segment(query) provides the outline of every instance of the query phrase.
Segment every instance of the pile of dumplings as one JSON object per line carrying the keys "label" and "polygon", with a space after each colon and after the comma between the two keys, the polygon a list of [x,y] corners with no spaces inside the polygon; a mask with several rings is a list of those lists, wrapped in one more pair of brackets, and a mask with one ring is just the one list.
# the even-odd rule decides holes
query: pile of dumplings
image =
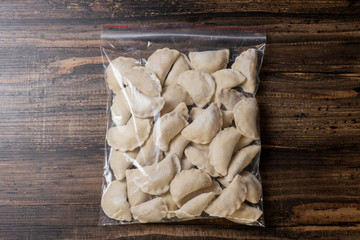
{"label": "pile of dumplings", "polygon": [[192,219],[200,216],[205,217],[210,216],[226,218],[237,223],[248,224],[256,222],[263,213],[258,206],[262,196],[262,186],[257,177],[245,169],[260,152],[260,138],[258,124],[259,112],[256,100],[252,96],[256,91],[258,50],[252,47],[238,55],[231,67],[227,68],[230,53],[228,49],[214,51],[190,52],[187,56],[174,49],[164,48],[155,51],[147,60],[144,66],[137,60],[127,57],[119,57],[110,62],[106,70],[107,85],[115,95],[111,108],[112,126],[107,133],[107,143],[111,147],[109,163],[114,179],[107,187],[102,196],[101,204],[103,212],[111,219],[130,222],[157,222],[169,219]]}

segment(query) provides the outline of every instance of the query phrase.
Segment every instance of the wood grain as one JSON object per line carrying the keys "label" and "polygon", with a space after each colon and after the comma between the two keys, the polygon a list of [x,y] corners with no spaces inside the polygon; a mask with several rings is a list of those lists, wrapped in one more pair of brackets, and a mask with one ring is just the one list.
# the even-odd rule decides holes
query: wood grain
{"label": "wood grain", "polygon": [[[335,0],[319,1],[172,1],[124,1],[42,0],[16,1],[4,0],[0,6],[0,239],[243,239],[360,239],[360,110],[360,27],[359,2]],[[168,224],[152,224],[98,227],[102,172],[104,158],[105,114],[107,97],[99,46],[101,25],[138,23],[142,21],[148,23],[164,23],[173,22],[197,24],[261,27],[267,28],[267,43],[258,94],[261,116],[262,153],[260,170],[263,182],[266,229],[239,226],[226,220],[205,220]]]}
{"label": "wood grain", "polygon": [[[360,11],[358,1],[344,0],[328,0],[324,1],[320,0],[293,0],[285,1],[277,0],[253,1],[249,0],[241,1],[242,0],[228,1],[202,0],[194,2],[189,0],[179,1],[163,1],[159,0],[149,1],[114,1],[98,0],[92,1],[80,0],[67,0],[69,1],[53,0],[49,1],[43,0],[30,0],[25,2],[20,0],[5,0],[1,7],[2,19],[32,19],[36,18],[47,19],[73,19],[84,18],[88,19],[95,18],[107,18],[111,17],[120,19],[137,18],[164,16],[174,16],[187,14],[226,13],[248,13],[257,12],[268,13],[305,14],[309,13],[339,15],[346,14],[357,15]],[[8,9],[15,9],[18,11],[8,11]]]}

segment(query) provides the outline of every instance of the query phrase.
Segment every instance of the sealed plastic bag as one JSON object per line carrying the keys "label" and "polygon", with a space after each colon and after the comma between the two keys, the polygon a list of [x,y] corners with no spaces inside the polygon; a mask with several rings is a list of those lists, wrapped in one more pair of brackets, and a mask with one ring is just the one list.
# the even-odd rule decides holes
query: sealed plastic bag
{"label": "sealed plastic bag", "polygon": [[107,110],[108,127],[106,135],[105,160],[102,197],[101,202],[100,225],[111,225],[131,223],[161,222],[220,217],[241,224],[264,226],[261,181],[259,171],[260,150],[261,146],[259,128],[259,111],[255,96],[259,83],[259,74],[265,47],[265,30],[218,27],[207,27],[176,25],[143,25],[139,26],[103,26],[101,51],[103,59],[109,99]]}

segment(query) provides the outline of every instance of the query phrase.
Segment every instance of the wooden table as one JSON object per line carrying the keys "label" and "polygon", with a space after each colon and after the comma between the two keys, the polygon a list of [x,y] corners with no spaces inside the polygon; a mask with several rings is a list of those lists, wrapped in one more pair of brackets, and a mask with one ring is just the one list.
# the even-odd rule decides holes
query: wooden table
{"label": "wooden table", "polygon": [[[141,1],[26,0],[2,0],[0,4],[0,205],[0,239],[110,239],[126,237],[133,239],[306,239],[314,238],[331,239],[360,239],[360,31],[360,1],[321,0],[305,1],[301,0],[247,1],[206,0],[196,1]],[[258,95],[261,112],[261,128],[263,148],[261,159],[261,173],[263,181],[266,228],[243,227],[224,220],[208,220],[169,224],[157,224],[98,227],[99,209],[104,151],[106,89],[99,48],[101,26],[105,24],[118,24],[139,23],[145,23],[182,23],[260,27],[266,28],[268,39]]]}

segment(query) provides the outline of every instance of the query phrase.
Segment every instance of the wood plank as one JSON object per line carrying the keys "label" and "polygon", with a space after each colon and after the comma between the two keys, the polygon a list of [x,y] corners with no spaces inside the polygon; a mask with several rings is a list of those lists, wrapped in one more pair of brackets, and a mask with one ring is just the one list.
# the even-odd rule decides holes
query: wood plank
{"label": "wood plank", "polygon": [[[76,238],[97,239],[101,238],[110,239],[236,239],[240,238],[253,239],[311,239],[315,238],[338,239],[353,239],[359,237],[355,227],[339,226],[331,226],[293,227],[276,229],[272,228],[262,229],[245,227],[227,228],[223,228],[221,232],[212,225],[208,226],[205,221],[200,221],[202,225],[182,224],[159,224],[137,225],[129,225],[113,227],[99,227],[92,225],[81,226],[81,225],[74,223],[75,226],[65,226],[61,228],[52,227],[41,225],[34,225],[30,227],[22,227],[26,237],[30,239],[46,239],[51,238],[72,239]],[[17,233],[19,229],[14,226],[9,226],[9,238],[13,238]]]}
{"label": "wood plank", "polygon": [[[4,129],[8,129],[7,136],[0,140],[4,149],[15,143],[31,143],[29,147],[41,146],[45,148],[57,146],[61,148],[66,146],[69,142],[76,144],[86,140],[90,146],[96,145],[99,139],[103,139],[105,128],[106,87],[103,78],[101,62],[98,48],[74,48],[69,51],[62,51],[62,48],[42,48],[36,49],[36,54],[32,55],[33,50],[29,48],[15,48],[1,51],[2,56],[7,56],[7,60],[0,64],[2,81],[0,91],[2,96],[1,101],[0,112],[6,117],[0,124]],[[290,72],[291,62],[296,62],[300,54],[308,49],[309,45],[299,46],[295,53],[292,46],[288,45],[282,49],[284,54],[278,54],[273,49],[277,46],[269,44],[265,57],[258,97],[261,110],[263,144],[270,146],[316,150],[334,148],[352,149],[357,146],[360,133],[359,129],[360,117],[358,107],[360,100],[359,96],[360,74],[353,64],[360,63],[360,56],[349,47],[345,54],[337,56],[337,60],[328,65],[321,67],[321,72],[311,72],[318,60],[309,57],[310,64],[299,64],[302,71]],[[347,72],[331,73],[326,72],[341,68],[349,68]],[[329,48],[345,51],[343,47],[333,44]],[[317,44],[311,45],[320,52],[325,48]],[[30,128],[20,123],[31,123]],[[54,132],[60,133],[54,138]],[[60,52],[60,56],[52,57]],[[20,137],[17,132],[23,133]],[[23,53],[26,57],[22,58]]]}
{"label": "wood plank", "polygon": [[[56,0],[51,1],[39,0],[30,0],[25,2],[20,0],[6,0],[1,4],[0,12],[2,12],[1,19],[78,19],[85,18],[87,19],[109,17],[120,19],[144,19],[159,16],[173,16],[191,14],[201,14],[206,13],[210,14],[219,13],[240,13],[245,12],[307,14],[311,13],[316,14],[323,14],[340,15],[347,14],[355,16],[360,13],[359,1],[331,0],[322,1],[318,0],[309,1],[299,0],[282,1],[280,0],[274,1],[242,1],[238,0],[234,1],[218,1],[212,0],[210,1],[202,0],[194,2],[189,0],[183,1],[174,1],[170,2],[164,1],[150,1],[134,2],[130,0],[110,2],[105,0],[98,0],[89,2],[73,0],[66,1]],[[10,10],[16,9],[15,12]]]}
{"label": "wood plank", "polygon": [[[6,225],[20,225],[27,227],[41,225],[45,222],[48,226],[71,226],[75,219],[79,225],[85,226],[90,223],[95,226],[98,218],[103,158],[102,149],[76,149],[64,151],[50,151],[42,150],[19,153],[14,152],[2,153],[7,161],[1,162],[0,174],[3,178],[1,184],[0,199],[0,219],[7,219]],[[360,179],[359,164],[359,154],[354,152],[333,152],[325,151],[311,152],[300,150],[289,151],[288,149],[277,150],[264,148],[262,152],[261,161],[261,173],[264,191],[265,209],[265,217],[268,227],[319,226],[336,226],[340,224],[357,225],[360,221],[360,204],[359,197],[360,187],[358,183]],[[221,220],[208,220],[209,224],[218,225],[224,228],[237,228],[236,224]],[[13,211],[21,213],[21,218],[15,214],[9,214]],[[76,220],[71,213],[77,213]],[[208,223],[200,221],[198,224]]]}
{"label": "wood plank", "polygon": [[[24,227],[20,228],[26,233],[24,238],[35,239],[46,239],[50,238],[73,239],[81,238],[90,239],[97,239],[101,238],[110,239],[142,239],[146,240],[151,239],[183,239],[187,240],[204,239],[216,240],[225,239],[237,239],[241,238],[252,239],[312,239],[320,238],[329,239],[355,239],[359,237],[356,227],[338,226],[326,226],[300,227],[278,228],[280,229],[271,228],[263,229],[244,227],[230,228],[224,228],[220,231],[212,226],[207,226],[205,221],[200,221],[203,225],[189,225],[183,226],[179,224],[160,224],[138,225],[131,225],[112,227],[99,227],[92,225],[83,226],[79,225],[71,226],[65,226],[61,228],[52,227],[41,225],[34,225],[30,227]],[[12,240],[17,234],[20,226],[7,226],[9,234],[6,236]]]}
{"label": "wood plank", "polygon": [[[298,45],[315,44],[320,45],[321,42],[330,42],[338,44],[345,44],[350,41],[357,42],[360,34],[360,16],[342,16],[336,19],[331,15],[310,15],[305,17],[297,15],[290,15],[284,16],[263,14],[255,15],[249,15],[244,13],[238,15],[242,20],[240,24],[233,15],[211,15],[211,17],[204,15],[199,15],[193,20],[191,16],[183,17],[178,17],[174,16],[174,21],[185,24],[191,21],[195,24],[202,24],[213,25],[219,22],[223,25],[238,26],[247,26],[255,28],[267,28],[267,43],[290,43]],[[0,20],[0,47],[9,47],[7,44],[11,43],[11,47],[65,47],[69,48],[80,47],[92,47],[97,48],[99,44],[101,25],[134,24],[134,21],[125,20],[101,19],[93,19],[90,24],[87,20],[82,19],[76,20],[77,24],[73,24],[73,20],[69,19],[53,20],[41,20],[36,19],[26,20]],[[150,23],[159,24],[168,24],[168,22],[160,19],[155,19]]]}
{"label": "wood plank", "polygon": [[[6,149],[11,146],[18,149],[39,147],[60,149],[67,148],[69,144],[82,145],[86,142],[88,146],[95,146],[103,141],[105,135],[106,123],[105,115],[106,101],[105,87],[102,79],[97,78],[85,91],[82,84],[71,84],[72,89],[65,94],[61,92],[68,87],[55,88],[38,86],[32,88],[29,96],[21,96],[20,94],[27,86],[15,85],[16,89],[4,87],[9,97],[3,96],[0,111],[5,117],[0,124],[4,135],[0,140],[2,149]],[[341,90],[319,89],[313,88],[310,93],[296,93],[299,89],[276,90],[300,81],[301,79],[292,80],[289,78],[281,80],[268,76],[262,84],[258,97],[262,116],[261,126],[262,140],[263,144],[273,147],[279,147],[305,149],[314,151],[321,149],[338,149],[349,150],[358,146],[360,117],[358,109],[359,100],[358,93],[352,89]],[[329,82],[339,81],[338,86],[348,78],[342,79],[338,76]],[[11,94],[18,95],[17,100],[12,102]],[[272,83],[277,82],[278,88],[272,88]],[[359,80],[355,80],[353,84],[358,84]],[[79,79],[74,76],[68,79]],[[345,88],[351,88],[351,80],[349,86]]]}

